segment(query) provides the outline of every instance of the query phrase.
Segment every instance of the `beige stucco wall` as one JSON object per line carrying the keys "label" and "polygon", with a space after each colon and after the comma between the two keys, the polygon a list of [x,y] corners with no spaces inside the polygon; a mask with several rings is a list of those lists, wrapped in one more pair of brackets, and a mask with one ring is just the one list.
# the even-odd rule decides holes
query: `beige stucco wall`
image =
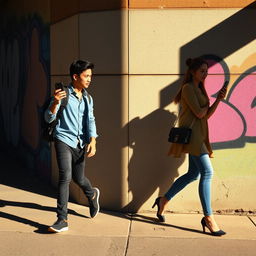
{"label": "beige stucco wall", "polygon": [[[130,10],[129,21],[130,32],[129,49],[129,68],[130,74],[180,74],[180,66],[185,61],[180,59],[181,48],[198,37],[207,33],[217,25],[220,25],[219,37],[225,37],[227,33],[225,30],[221,31],[221,23],[227,19],[235,15],[240,9],[181,9],[179,10],[173,9],[166,10]],[[255,40],[243,46],[224,59],[228,66],[238,65],[246,58],[255,52]],[[214,54],[211,52],[204,52],[205,48],[210,50],[216,42],[216,37],[209,40],[205,40],[204,50],[199,48],[189,54],[192,57],[202,54]],[[218,52],[213,53],[222,57],[223,49],[230,43],[227,38],[226,44],[220,45]],[[249,16],[255,15],[255,9],[246,11]],[[241,28],[246,25],[241,23]],[[237,40],[239,40],[239,34],[237,34]],[[232,28],[235,30],[240,28]]]}
{"label": "beige stucco wall", "polygon": [[[99,137],[97,145],[98,150],[95,157],[87,160],[86,169],[86,174],[91,180],[93,185],[99,187],[102,193],[101,204],[103,208],[120,210],[128,202],[127,189],[127,181],[126,183],[128,160],[128,128],[126,125],[128,121],[128,46],[128,10],[119,11],[115,11],[82,13],[75,15],[56,23],[51,26],[51,46],[52,52],[51,56],[52,86],[58,80],[69,82],[68,72],[70,63],[75,59],[79,58],[89,60],[95,64],[94,77],[89,91],[93,96],[95,107],[95,112]],[[81,203],[86,203],[84,196],[78,188],[72,184],[71,195]],[[56,164],[53,160],[53,179],[55,182],[57,170]]]}
{"label": "beige stucco wall", "polygon": [[[205,46],[201,48],[192,46],[193,51],[186,50],[190,55],[182,54],[182,49],[195,39],[210,32],[212,28],[219,26],[219,37],[225,37],[228,32],[222,28],[222,24],[228,19],[234,17],[242,9],[200,9],[138,10],[129,11],[129,67],[130,79],[129,85],[130,95],[129,100],[130,104],[129,108],[130,134],[138,138],[142,134],[141,129],[146,131],[153,126],[151,135],[156,137],[160,133],[167,134],[168,118],[166,120],[166,126],[158,127],[164,120],[160,113],[164,111],[160,108],[160,92],[169,87],[172,93],[171,86],[174,86],[175,74],[183,73],[185,58],[197,56],[204,54],[213,54],[222,57],[229,68],[230,80],[230,88],[239,77],[243,76],[247,69],[255,66],[255,49],[256,43],[255,39],[243,45],[225,57],[225,48],[229,47],[228,44],[232,45],[232,41],[227,38],[226,45],[219,47],[217,52],[210,52],[219,39],[206,35]],[[242,209],[246,210],[255,209],[255,200],[254,195],[256,191],[254,184],[256,180],[255,167],[254,144],[248,142],[241,148],[232,148],[232,144],[225,149],[219,149],[215,151],[215,157],[212,161],[215,171],[215,175],[213,180],[212,199],[214,210]],[[159,194],[159,187],[161,196],[168,185],[167,179],[169,174],[169,185],[174,181],[170,173],[175,173],[174,177],[185,172],[188,168],[186,159],[181,165],[176,163],[175,159],[164,159],[160,152],[164,154],[167,150],[168,146],[164,139],[156,144],[148,143],[149,138],[145,138],[144,146],[137,155],[137,158],[142,158],[142,163],[148,155],[149,167],[145,164],[141,171],[141,161],[137,161],[135,166],[130,163],[129,172],[143,172],[146,183],[148,177],[155,177],[157,172],[157,185],[151,181],[151,191],[139,210],[149,210],[154,198]],[[169,209],[175,211],[182,211],[201,210],[197,191],[198,181],[188,187],[175,197],[169,205]],[[133,127],[131,120],[136,119],[142,120],[152,119],[152,123],[140,121],[140,131]],[[247,10],[246,14],[250,17],[255,14],[255,10]],[[173,105],[165,105],[165,111],[172,111]],[[139,180],[137,181],[137,193],[141,192]],[[230,29],[239,30],[243,28],[230,26]],[[130,157],[136,151],[130,148]],[[158,112],[158,119],[153,116]],[[241,22],[241,26],[249,26]],[[239,42],[239,33],[236,38]],[[177,174],[177,164],[179,167]],[[132,137],[129,142],[132,143]]]}
{"label": "beige stucco wall", "polygon": [[[228,37],[222,47],[216,47],[216,43],[227,34],[227,29],[242,31],[248,31],[250,19],[235,28],[226,24],[228,20],[234,20],[241,9],[228,8],[230,9],[145,9],[87,12],[74,15],[51,25],[51,63],[52,81],[61,80],[68,81],[68,67],[74,58],[88,59],[96,64],[94,79],[90,91],[94,98],[97,123],[99,135],[97,157],[88,160],[86,172],[94,184],[102,190],[101,203],[103,208],[140,211],[151,210],[151,205],[156,197],[163,194],[177,177],[187,170],[187,158],[175,159],[167,157],[168,146],[167,137],[169,128],[175,120],[176,107],[171,101],[178,89],[177,80],[184,71],[184,58],[207,54],[211,54],[220,56],[229,68],[230,80],[230,88],[247,70],[255,65],[255,39],[253,31],[251,37],[247,33],[248,43],[239,39],[241,34],[237,35],[238,47],[231,52],[232,42]],[[255,210],[255,190],[256,175],[255,170],[254,143],[246,143],[241,147],[236,147],[230,142],[225,148],[215,150],[215,157],[212,161],[215,171],[213,182],[213,210],[237,209]],[[169,210],[182,212],[193,211],[201,211],[197,190],[198,182],[196,181],[174,198],[169,206]],[[86,203],[80,190],[73,185],[72,194],[79,202]],[[205,38],[204,45],[197,47],[194,43],[199,38]],[[255,9],[245,11],[249,18],[254,15]],[[217,27],[219,39],[213,37],[217,34],[211,31]],[[53,174],[56,179],[56,165]]]}

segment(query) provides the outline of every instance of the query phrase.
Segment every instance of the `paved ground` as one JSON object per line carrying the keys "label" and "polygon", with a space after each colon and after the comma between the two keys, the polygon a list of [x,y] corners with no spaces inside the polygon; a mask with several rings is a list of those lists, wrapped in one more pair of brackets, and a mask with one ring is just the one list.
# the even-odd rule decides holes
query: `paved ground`
{"label": "paved ground", "polygon": [[202,216],[197,214],[166,214],[166,224],[156,223],[155,213],[143,213],[132,215],[105,211],[101,211],[95,219],[90,219],[88,208],[74,203],[69,203],[69,231],[58,234],[47,233],[47,227],[55,221],[55,207],[56,203],[55,192],[48,186],[39,182],[31,176],[26,178],[20,166],[0,157],[1,163],[0,184],[0,256],[81,256],[170,256],[204,255],[211,256],[249,256],[256,255],[256,216],[247,216],[217,215],[216,218],[222,229],[226,231],[227,235],[220,237],[215,237],[202,233],[200,222]]}
{"label": "paved ground", "polygon": [[227,216],[219,215],[215,217],[227,234],[221,238],[208,235],[202,233],[200,223],[201,215],[193,214],[166,214],[167,220],[165,224],[155,223],[155,213],[128,215],[106,211],[100,212],[95,219],[90,219],[88,208],[70,202],[69,226],[70,230],[59,234],[51,234],[47,232],[47,226],[55,221],[55,208],[56,200],[51,197],[4,185],[0,185],[0,192],[1,197],[0,206],[0,256],[17,255],[21,256],[40,255],[44,256],[71,255],[102,256],[106,255],[135,256],[150,255],[154,256],[177,255],[211,255],[215,256],[222,255],[242,256],[251,255],[256,255],[256,217],[240,216]]}

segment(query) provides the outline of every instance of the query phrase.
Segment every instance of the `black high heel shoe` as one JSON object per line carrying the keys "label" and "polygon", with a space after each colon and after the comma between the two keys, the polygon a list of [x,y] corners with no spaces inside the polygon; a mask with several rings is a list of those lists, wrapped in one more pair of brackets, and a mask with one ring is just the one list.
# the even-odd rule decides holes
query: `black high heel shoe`
{"label": "black high heel shoe", "polygon": [[221,236],[226,234],[227,233],[222,230],[214,231],[213,231],[208,227],[206,221],[204,217],[203,217],[201,221],[201,223],[203,230],[204,234],[206,232],[205,229],[205,227],[207,227],[213,236]]}
{"label": "black high heel shoe", "polygon": [[160,205],[160,201],[161,197],[160,197],[156,198],[156,199],[152,207],[153,208],[157,205],[158,210],[157,211],[157,216],[160,222],[165,222],[165,216],[160,214],[159,215]]}

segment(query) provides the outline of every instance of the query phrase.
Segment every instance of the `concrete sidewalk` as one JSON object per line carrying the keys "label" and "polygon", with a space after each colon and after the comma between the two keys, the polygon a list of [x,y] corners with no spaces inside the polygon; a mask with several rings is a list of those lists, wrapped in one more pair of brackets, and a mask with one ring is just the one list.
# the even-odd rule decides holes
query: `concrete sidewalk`
{"label": "concrete sidewalk", "polygon": [[69,231],[58,234],[47,233],[47,226],[52,224],[56,219],[55,212],[56,198],[5,185],[0,185],[0,256],[7,256],[11,255],[28,256],[32,255],[41,256],[67,256],[71,255],[102,256],[106,255],[127,256],[152,255],[156,256],[175,255],[179,256],[194,255],[207,255],[211,256],[226,255],[238,256],[256,255],[256,216],[237,216],[217,215],[216,218],[222,229],[226,231],[227,235],[220,237],[215,237],[202,233],[200,222],[202,216],[197,214],[166,214],[166,224],[156,223],[155,214],[151,213],[130,215],[105,211],[100,212],[95,219],[89,219],[89,208],[69,202]]}

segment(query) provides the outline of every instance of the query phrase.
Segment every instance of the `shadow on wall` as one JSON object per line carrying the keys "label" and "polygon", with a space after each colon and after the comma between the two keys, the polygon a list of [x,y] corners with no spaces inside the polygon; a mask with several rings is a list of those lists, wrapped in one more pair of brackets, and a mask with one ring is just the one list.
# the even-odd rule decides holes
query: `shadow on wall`
{"label": "shadow on wall", "polygon": [[[98,186],[101,191],[101,207],[105,209],[115,210],[119,210],[126,201],[123,185],[124,173],[127,167],[125,166],[127,162],[126,158],[127,154],[122,148],[126,142],[128,137],[127,129],[122,129],[122,120],[126,106],[124,105],[122,96],[125,90],[127,85],[121,76],[98,76],[96,75],[89,91],[92,95],[94,100],[96,123],[99,136],[97,140],[97,153],[93,158],[85,160],[87,161],[85,170],[85,174],[89,177],[93,185]],[[87,200],[80,198],[83,203],[87,204]],[[97,68],[97,62],[95,62],[96,66]]]}
{"label": "shadow on wall", "polygon": [[[256,1],[236,13],[206,32],[197,37],[181,47],[180,52],[180,74],[184,73],[186,69],[185,62],[188,57],[195,57],[203,55],[214,55],[218,56],[222,59],[234,53],[238,50],[254,40],[255,40],[256,36],[256,30],[253,26],[255,22],[255,17]],[[161,100],[161,107],[164,107],[169,104],[172,100],[168,95],[170,95],[172,91],[172,86],[177,84],[178,81],[165,88],[160,92]]]}
{"label": "shadow on wall", "polygon": [[[119,10],[79,13],[80,39],[80,54],[79,58],[89,60],[95,64],[94,77],[88,92],[93,96],[97,130],[99,136],[97,143],[97,152],[94,158],[88,159],[86,164],[85,173],[90,179],[93,185],[99,187],[101,191],[101,204],[102,208],[114,210],[119,210],[123,205],[127,203],[124,180],[125,172],[127,169],[127,152],[123,147],[128,138],[128,128],[122,128],[127,121],[128,113],[127,105],[128,87],[127,65],[123,55],[125,53],[124,44],[122,40],[127,28],[126,24],[127,20],[127,10]],[[79,203],[88,204],[80,189]]]}
{"label": "shadow on wall", "polygon": [[[166,138],[170,124],[176,117],[163,109],[172,102],[181,85],[182,77],[179,79],[160,91],[160,108],[152,112],[142,119],[138,118],[132,119],[126,126],[130,129],[129,138],[129,146],[133,151],[129,164],[129,175],[128,180],[129,186],[129,190],[132,194],[132,198],[128,204],[122,209],[126,211],[135,212],[147,201],[157,188],[159,188],[159,194],[162,195],[172,183],[178,175],[177,170],[180,165],[184,162],[184,158],[179,160],[171,158],[166,159]],[[254,29],[255,17],[255,11],[256,3],[253,3],[222,22],[182,47],[180,51],[180,74],[184,73],[185,60],[189,57],[193,57],[210,54],[221,56],[217,63],[222,61],[222,59],[230,55],[252,41],[256,38],[256,29]],[[225,148],[229,148],[241,146],[241,137],[237,143],[230,141],[225,141]],[[223,144],[215,143],[214,148],[223,148]],[[215,65],[210,58],[210,66]],[[247,139],[244,136],[242,146]],[[226,74],[222,74],[224,78]],[[209,96],[215,97],[213,94]]]}
{"label": "shadow on wall", "polygon": [[2,132],[0,136],[0,147],[5,153],[16,157],[21,162],[26,165],[28,172],[23,174],[30,176],[29,171],[49,181],[50,179],[50,153],[49,146],[41,141],[40,136],[40,117],[38,109],[42,106],[45,100],[49,95],[49,56],[50,52],[49,47],[49,25],[44,22],[38,15],[34,14],[29,15],[19,18],[6,11],[1,17],[0,34],[0,87],[1,91],[0,100],[0,125]]}
{"label": "shadow on wall", "polygon": [[[255,17],[256,1],[236,13],[206,32],[181,47],[180,52],[180,73],[185,73],[185,60],[189,57],[206,56],[209,61],[210,68],[212,75],[210,74],[207,79],[211,81],[207,89],[209,95],[212,99],[216,97],[217,90],[213,91],[210,87],[217,79],[220,84],[214,86],[219,90],[224,83],[225,79],[229,79],[229,70],[223,59],[227,57],[256,39]],[[249,132],[253,118],[252,111],[254,114],[254,99],[256,96],[255,86],[252,86],[252,81],[245,81],[244,77],[255,72],[255,67],[252,67],[244,73],[237,80],[231,87],[224,104],[228,105],[229,108],[233,108],[233,115],[226,116],[224,117],[222,112],[222,120],[227,122],[226,126],[222,124],[224,131],[219,130],[219,123],[210,120],[210,136],[212,131],[219,133],[218,139],[212,139],[214,149],[245,147],[244,146],[246,142],[255,142],[256,135]],[[179,80],[171,84],[160,92],[161,102],[161,108],[166,106],[173,100],[169,96],[173,91],[173,86],[177,87],[181,81]],[[235,90],[241,95],[240,101],[247,106],[246,112],[244,107],[239,105],[238,100],[233,98]],[[232,123],[231,117],[237,116],[237,124],[230,128],[227,123]],[[233,138],[227,135],[234,133]],[[223,67],[218,69],[216,65]],[[215,74],[223,76],[220,78]],[[250,112],[250,117],[246,113]],[[240,87],[243,82],[243,88]],[[215,116],[219,115],[216,112]],[[240,131],[235,131],[236,128]]]}
{"label": "shadow on wall", "polygon": [[[169,144],[167,141],[169,129],[177,118],[174,114],[164,109],[158,109],[141,119],[138,117],[128,122],[122,128],[120,126],[125,107],[124,98],[122,101],[123,90],[119,83],[123,86],[126,82],[118,77],[112,78],[95,76],[95,88],[92,84],[92,94],[94,97],[97,126],[100,136],[97,143],[97,153],[94,159],[89,160],[86,171],[89,175],[93,183],[100,187],[103,196],[101,200],[102,207],[106,209],[114,209],[121,210],[125,212],[137,212],[141,207],[151,196],[158,189],[160,194],[163,194],[178,175],[178,167],[184,162],[184,158],[177,159],[168,157],[167,155]],[[130,158],[129,163],[127,160],[127,146],[130,150]],[[109,104],[108,99],[114,99]],[[128,97],[128,93],[124,97]],[[85,199],[82,203],[86,203]]]}
{"label": "shadow on wall", "polygon": [[[163,109],[173,101],[181,83],[181,78],[160,91],[160,107],[141,119],[138,117],[130,121],[128,120],[128,75],[122,75],[124,60],[122,45],[122,14],[110,18],[110,25],[107,19],[91,18],[96,22],[88,22],[87,28],[80,25],[80,29],[85,29],[91,37],[85,37],[85,41],[79,44],[86,48],[81,50],[80,57],[96,63],[95,87],[90,90],[95,102],[95,113],[100,137],[98,141],[98,151],[96,157],[87,163],[86,173],[91,179],[93,184],[100,187],[102,194],[102,206],[107,209],[112,209],[137,212],[158,188],[161,195],[166,191],[169,186],[178,175],[177,170],[185,159],[175,159],[166,157],[168,146],[167,137],[170,126],[175,120],[175,115]],[[256,7],[254,3],[243,9],[185,45],[180,48],[180,73],[184,73],[184,64],[187,57],[191,57],[208,54],[216,55],[223,59],[252,41],[256,38],[255,19],[255,10],[250,9]],[[13,105],[11,111],[16,109],[25,97],[25,92],[17,103]],[[130,147],[132,154],[129,162],[126,147]],[[234,141],[228,141],[226,147],[235,147]],[[49,90],[47,80],[44,85],[45,93]],[[33,138],[28,137],[25,141],[34,142]],[[96,13],[86,13],[86,17],[90,17]],[[40,157],[49,161],[49,155]],[[29,147],[34,153],[38,153],[35,148]],[[31,72],[31,82],[36,79]],[[126,182],[128,165],[128,188]],[[28,127],[23,125],[23,132]],[[128,192],[133,197],[128,199]],[[45,75],[50,71],[48,66]],[[21,134],[19,129],[15,134]],[[31,96],[28,91],[26,97]],[[48,39],[48,30],[45,35]],[[21,81],[25,84],[26,78]]]}
{"label": "shadow on wall", "polygon": [[[80,58],[86,58],[95,63],[95,74],[93,83],[89,90],[94,98],[96,119],[98,132],[100,136],[97,142],[97,153],[94,159],[88,160],[87,167],[85,171],[94,185],[98,186],[101,190],[102,197],[101,202],[102,207],[106,209],[111,209],[136,212],[152,195],[158,189],[162,194],[177,175],[177,169],[185,159],[172,159],[167,157],[168,145],[167,139],[169,128],[175,119],[175,115],[163,109],[157,109],[152,113],[142,119],[136,118],[133,120],[128,121],[129,93],[128,69],[125,65],[126,55],[127,48],[122,49],[123,42],[121,40],[124,35],[124,30],[128,29],[128,24],[122,24],[124,17],[112,14],[111,18],[107,18],[107,14],[102,13],[94,17],[97,21],[92,20],[87,24],[93,24],[87,31],[91,36],[86,39],[86,47],[92,51],[92,57],[89,51]],[[86,200],[81,196],[79,201],[86,204]],[[130,161],[128,158],[128,146],[131,153]],[[105,17],[104,23],[100,22],[100,18]],[[104,36],[108,37],[108,40],[104,40]],[[173,87],[174,91],[175,94],[177,89]],[[80,27],[85,26],[82,23]]]}
{"label": "shadow on wall", "polygon": [[163,109],[158,109],[141,119],[137,117],[129,122],[130,135],[129,146],[132,152],[129,164],[129,173],[128,177],[129,191],[129,204],[123,208],[124,211],[137,212],[146,201],[147,201],[158,188],[160,196],[164,194],[170,185],[178,175],[178,167],[183,163],[184,158],[175,159],[167,156],[168,148],[167,140],[169,129],[176,119],[175,115]]}

